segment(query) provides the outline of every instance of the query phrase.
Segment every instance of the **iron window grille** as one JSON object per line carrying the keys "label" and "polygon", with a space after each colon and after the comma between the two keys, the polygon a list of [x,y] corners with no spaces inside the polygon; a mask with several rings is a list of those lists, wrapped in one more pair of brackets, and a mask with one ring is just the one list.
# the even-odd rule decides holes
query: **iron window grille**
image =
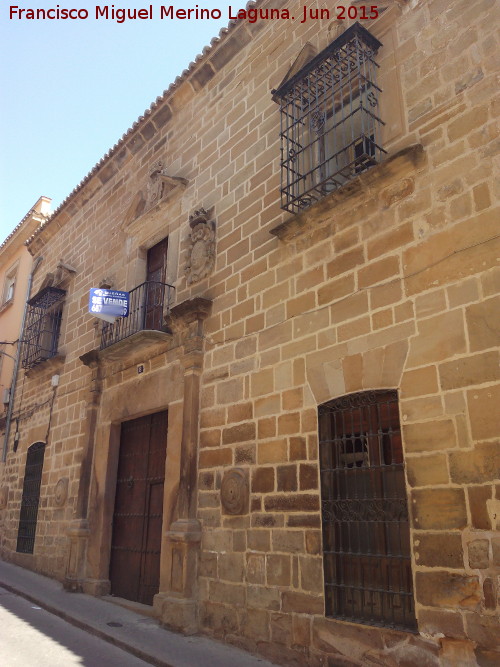
{"label": "iron window grille", "polygon": [[292,213],[298,213],[340,187],[363,171],[380,162],[385,151],[380,144],[381,127],[384,123],[379,116],[379,96],[381,90],[376,83],[376,52],[383,45],[363,27],[359,23],[355,23],[279,88],[274,92],[274,98],[279,100],[281,112],[281,207]]}
{"label": "iron window grille", "polygon": [[326,403],[319,407],[321,485],[326,615],[347,621],[414,631],[416,627],[413,597],[409,524],[397,392],[384,390],[357,393]]}
{"label": "iron window grille", "polygon": [[37,442],[29,448],[27,454],[19,523],[16,552],[33,554],[34,546],[37,523],[41,481],[44,460],[45,444],[41,442]]}
{"label": "iron window grille", "polygon": [[28,302],[26,324],[23,337],[22,367],[27,370],[39,363],[55,356],[57,351],[62,315],[62,301],[66,293],[64,290],[50,286],[43,289]]}

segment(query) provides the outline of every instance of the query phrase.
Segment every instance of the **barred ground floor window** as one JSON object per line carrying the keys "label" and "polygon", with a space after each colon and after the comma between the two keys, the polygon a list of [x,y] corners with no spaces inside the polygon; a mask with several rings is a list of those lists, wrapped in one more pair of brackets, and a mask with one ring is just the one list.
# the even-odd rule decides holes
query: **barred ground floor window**
{"label": "barred ground floor window", "polygon": [[29,447],[27,454],[19,523],[18,531],[17,546],[16,551],[23,553],[33,553],[34,547],[40,496],[40,490],[43,467],[45,448],[45,443],[41,442],[37,442]]}
{"label": "barred ground floor window", "polygon": [[319,406],[319,429],[326,615],[348,621],[408,630],[416,630],[412,581],[409,524],[397,393],[394,389],[354,393]]}

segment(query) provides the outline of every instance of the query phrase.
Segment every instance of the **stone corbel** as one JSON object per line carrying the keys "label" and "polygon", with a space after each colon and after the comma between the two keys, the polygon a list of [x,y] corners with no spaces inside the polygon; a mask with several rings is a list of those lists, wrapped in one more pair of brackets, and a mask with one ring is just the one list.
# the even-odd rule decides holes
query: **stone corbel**
{"label": "stone corbel", "polygon": [[80,356],[79,358],[82,363],[92,369],[97,367],[99,361],[99,357],[98,350],[94,349]]}
{"label": "stone corbel", "polygon": [[203,321],[209,316],[211,308],[212,301],[202,297],[194,297],[175,306],[171,309],[169,314],[166,318],[166,325],[174,332],[180,334],[184,347],[184,351],[197,349],[202,350],[203,332]]}

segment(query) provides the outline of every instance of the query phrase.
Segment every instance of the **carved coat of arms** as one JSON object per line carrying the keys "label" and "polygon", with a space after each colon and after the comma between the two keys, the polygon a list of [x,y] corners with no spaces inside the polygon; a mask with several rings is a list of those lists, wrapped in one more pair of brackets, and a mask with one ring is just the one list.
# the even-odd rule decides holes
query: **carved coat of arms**
{"label": "carved coat of arms", "polygon": [[206,210],[201,208],[190,215],[189,222],[191,230],[189,238],[189,244],[187,261],[185,267],[185,272],[188,285],[197,282],[206,276],[213,270],[215,262],[215,221],[209,221],[209,216]]}

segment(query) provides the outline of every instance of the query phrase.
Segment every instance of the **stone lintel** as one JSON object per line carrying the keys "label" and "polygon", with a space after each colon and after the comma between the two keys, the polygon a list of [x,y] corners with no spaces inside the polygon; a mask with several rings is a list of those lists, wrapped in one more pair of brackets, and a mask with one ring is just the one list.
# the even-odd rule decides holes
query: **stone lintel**
{"label": "stone lintel", "polygon": [[422,144],[413,144],[402,149],[375,166],[351,180],[337,190],[322,199],[318,203],[299,214],[294,215],[284,222],[270,230],[270,233],[276,236],[283,241],[292,240],[307,229],[312,215],[319,214],[353,197],[365,194],[373,188],[380,188],[395,178],[399,178],[413,171],[423,163],[425,158],[425,152]]}

